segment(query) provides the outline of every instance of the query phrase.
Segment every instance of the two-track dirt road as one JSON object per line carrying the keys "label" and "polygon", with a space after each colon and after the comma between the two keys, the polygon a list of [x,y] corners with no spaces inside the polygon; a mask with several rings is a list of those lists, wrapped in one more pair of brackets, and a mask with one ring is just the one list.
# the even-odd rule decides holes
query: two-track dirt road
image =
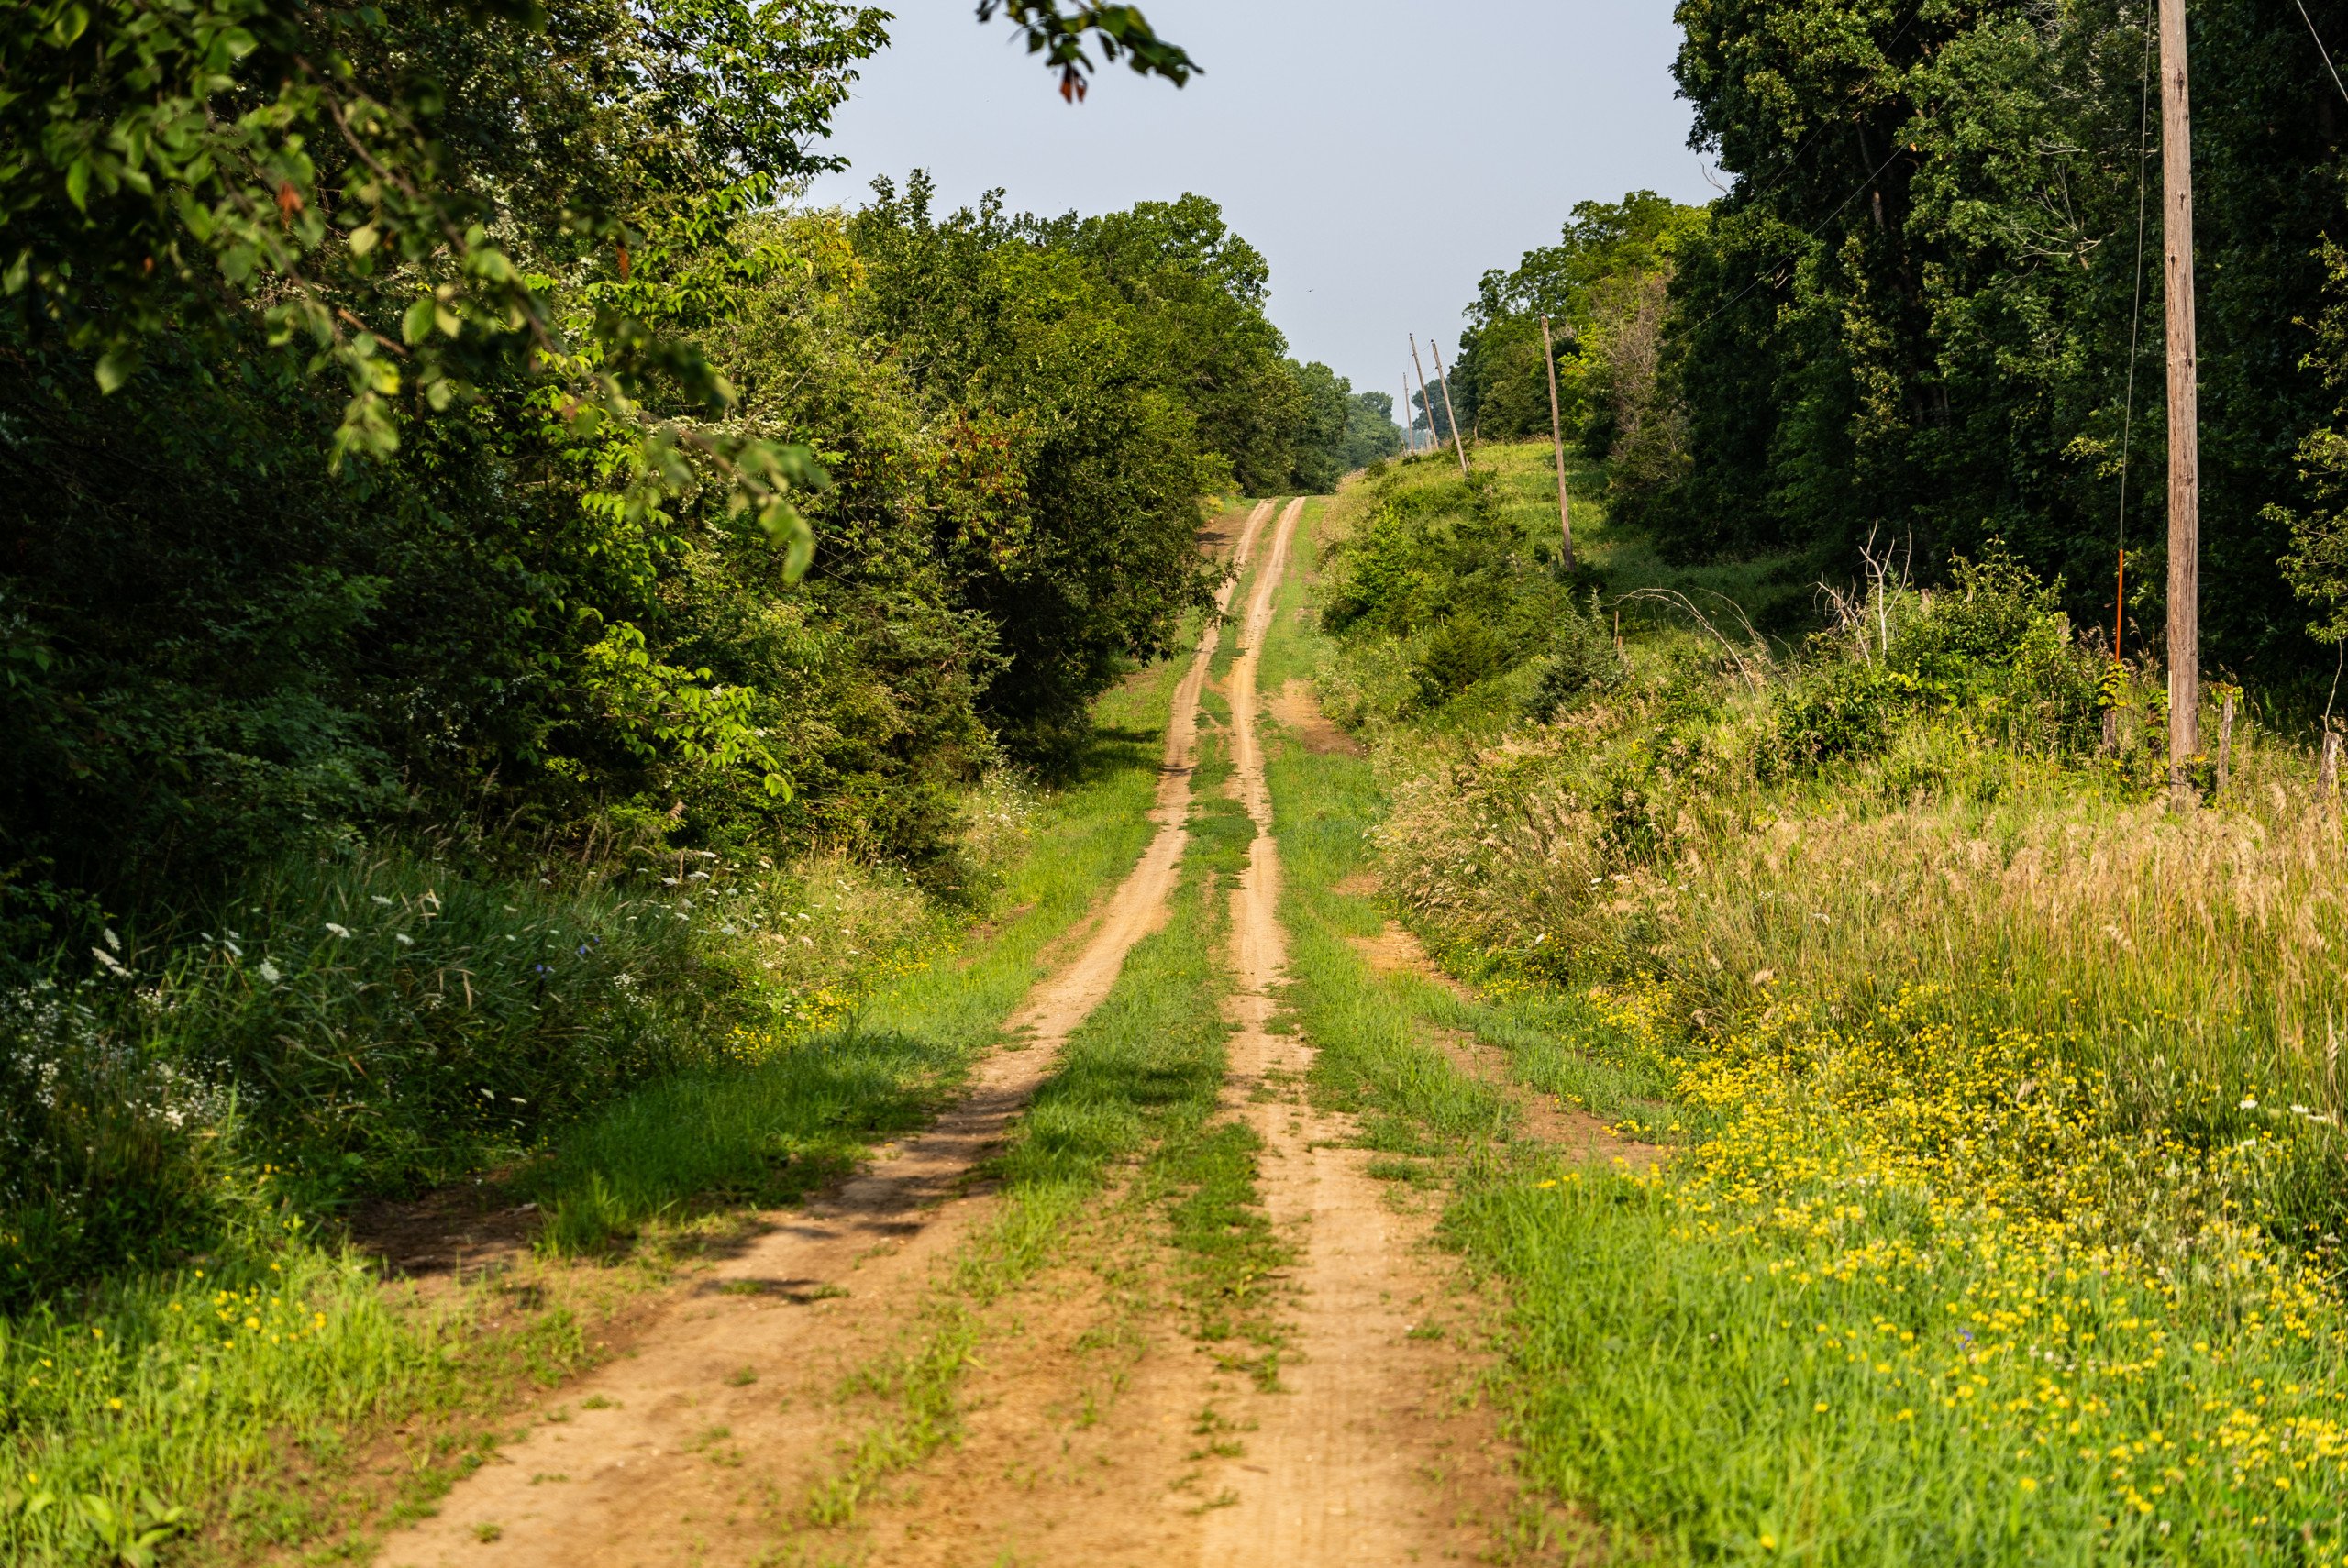
{"label": "two-track dirt road", "polygon": [[[990,1055],[966,1099],[926,1132],[883,1151],[868,1170],[806,1210],[783,1214],[618,1360],[563,1389],[526,1431],[453,1490],[434,1517],[386,1543],[385,1568],[562,1568],[795,1562],[1374,1565],[1490,1559],[1517,1496],[1490,1413],[1465,1394],[1475,1366],[1459,1336],[1421,1333],[1432,1316],[1461,1317],[1426,1239],[1432,1215],[1371,1177],[1351,1119],[1314,1110],[1301,1094],[1312,1045],[1276,1024],[1287,946],[1279,914],[1280,871],[1259,726],[1258,663],[1303,503],[1254,508],[1233,551],[1244,569],[1260,550],[1227,683],[1234,790],[1256,826],[1246,871],[1230,893],[1230,1063],[1219,1114],[1248,1122],[1261,1138],[1259,1185],[1267,1211],[1295,1248],[1279,1388],[1264,1392],[1218,1368],[1160,1303],[1106,1312],[1098,1273],[1066,1269],[1043,1280],[966,1377],[962,1433],[869,1503],[853,1534],[814,1529],[803,1506],[847,1439],[836,1389],[880,1353],[995,1201],[969,1180],[1053,1069],[1058,1048],[1111,991],[1132,947],[1165,919],[1187,843],[1201,701],[1221,636],[1211,623],[1173,699],[1148,850],[1081,933],[1073,956],[1036,986],[1007,1027],[1026,1047]],[[1109,1315],[1132,1343],[1107,1404],[1073,1414],[1061,1397]],[[1242,1435],[1201,1445],[1209,1429]]]}

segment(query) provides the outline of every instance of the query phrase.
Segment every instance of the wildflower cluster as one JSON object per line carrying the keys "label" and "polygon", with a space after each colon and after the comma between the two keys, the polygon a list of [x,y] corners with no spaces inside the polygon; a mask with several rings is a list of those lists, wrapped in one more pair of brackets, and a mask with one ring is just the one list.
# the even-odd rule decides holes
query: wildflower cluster
{"label": "wildflower cluster", "polygon": [[[1691,1114],[1713,1130],[1653,1176],[1621,1177],[1645,1189],[1677,1245],[1700,1249],[1753,1317],[1738,1332],[1772,1336],[1785,1408],[1829,1429],[1818,1441],[1856,1452],[1892,1432],[1918,1457],[2068,1518],[2100,1553],[2232,1547],[2309,1562],[2341,1562],[2348,1485],[2348,1310],[2309,1252],[2294,1253],[2253,1211],[2269,1166],[2324,1131],[2290,1117],[2251,1137],[2214,1143],[2181,1134],[2178,1121],[2123,1117],[2100,1074],[2077,1068],[2057,1043],[2010,1028],[1969,1027],[1943,993],[1919,987],[1863,1010],[1777,998],[1756,1021],[1687,1067],[1679,1087]],[[1592,991],[1600,1014],[1617,1028],[1662,1029],[1670,999],[1653,987]],[[2238,1109],[2257,1105],[2255,1093],[2204,1087]]]}

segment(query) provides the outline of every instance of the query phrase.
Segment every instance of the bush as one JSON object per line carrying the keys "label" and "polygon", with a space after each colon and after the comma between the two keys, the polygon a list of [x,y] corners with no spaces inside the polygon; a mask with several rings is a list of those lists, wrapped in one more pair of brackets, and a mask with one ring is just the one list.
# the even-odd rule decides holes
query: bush
{"label": "bush", "polygon": [[0,1127],[0,1309],[45,1295],[104,1268],[201,1250],[225,1223],[232,1168],[270,1164],[305,1202],[327,1207],[362,1194],[406,1191],[474,1169],[629,1085],[711,1052],[738,986],[704,928],[742,928],[686,878],[662,898],[471,883],[427,861],[356,855],[288,862],[213,911],[209,928],[145,948],[112,934],[83,961],[68,957],[0,1000],[0,1091],[12,1113]]}
{"label": "bush", "polygon": [[1596,594],[1592,594],[1586,613],[1568,604],[1556,625],[1552,651],[1541,663],[1525,709],[1530,716],[1544,723],[1550,721],[1565,704],[1589,692],[1611,690],[1626,678],[1622,657],[1599,616]]}
{"label": "bush", "polygon": [[1893,719],[1918,689],[1914,679],[1869,663],[1833,664],[1775,695],[1772,707],[1773,729],[1764,750],[1764,774],[1778,778],[1812,774],[1835,761],[1867,759],[1881,754],[1888,745]]}
{"label": "bush", "polygon": [[1457,617],[1442,623],[1426,639],[1413,663],[1412,671],[1423,706],[1438,707],[1479,682],[1508,668],[1512,661],[1507,643],[1485,623],[1470,617]]}

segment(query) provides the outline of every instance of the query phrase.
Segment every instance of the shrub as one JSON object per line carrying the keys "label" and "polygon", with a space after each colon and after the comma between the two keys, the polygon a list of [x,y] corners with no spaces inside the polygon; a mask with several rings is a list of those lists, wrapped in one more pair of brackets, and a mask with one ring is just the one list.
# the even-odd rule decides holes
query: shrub
{"label": "shrub", "polygon": [[0,1129],[0,1309],[41,1296],[99,1269],[200,1249],[224,1221],[227,1172],[239,1162],[284,1167],[289,1189],[314,1205],[412,1188],[471,1170],[640,1079],[681,1066],[706,1049],[738,986],[705,928],[732,925],[690,873],[659,898],[474,883],[413,856],[349,855],[288,861],[213,911],[207,928],[147,946],[115,936],[0,999],[0,1094],[12,1111]]}
{"label": "shrub", "polygon": [[1569,603],[1556,624],[1551,653],[1541,661],[1526,707],[1529,715],[1541,722],[1549,722],[1565,704],[1587,693],[1611,690],[1623,682],[1625,673],[1622,657],[1599,617],[1596,596],[1593,592],[1586,613]]}
{"label": "shrub", "polygon": [[1813,774],[1833,761],[1871,759],[1888,748],[1894,716],[1914,693],[1917,683],[1911,678],[1866,663],[1833,664],[1789,688],[1778,690],[1773,700],[1774,728],[1763,754],[1765,774],[1773,778]]}

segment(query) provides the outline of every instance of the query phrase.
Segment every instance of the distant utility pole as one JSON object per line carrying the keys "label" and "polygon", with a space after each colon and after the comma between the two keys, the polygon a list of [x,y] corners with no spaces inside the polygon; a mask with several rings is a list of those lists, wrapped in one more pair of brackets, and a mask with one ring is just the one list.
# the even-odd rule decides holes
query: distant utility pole
{"label": "distant utility pole", "polygon": [[1549,318],[1545,314],[1541,319],[1552,417],[1553,443],[1556,470],[1562,540],[1562,565],[1570,573],[1575,568],[1570,515],[1569,497],[1563,444],[1559,397]]}
{"label": "distant utility pole", "polygon": [[1406,437],[1409,453],[1414,457],[1420,448],[1410,392],[1410,375],[1406,370],[1401,404],[1404,413],[1401,422]]}
{"label": "distant utility pole", "polygon": [[1447,374],[1441,359],[1439,348],[1431,337],[1430,349],[1438,369],[1438,383],[1444,387],[1446,421],[1450,427],[1453,441],[1462,472],[1463,481],[1469,479],[1469,470],[1464,452],[1464,446],[1448,391]]}
{"label": "distant utility pole", "polygon": [[2168,536],[2167,615],[2170,780],[2173,790],[2184,788],[2186,765],[2200,751],[2198,725],[2199,678],[2198,610],[2198,395],[2193,247],[2190,108],[2184,0],[2160,0],[2163,128],[2165,278],[2167,336]]}
{"label": "distant utility pole", "polygon": [[1423,366],[1417,350],[1414,333],[1410,336],[1412,366],[1417,373],[1420,389],[1420,402],[1428,419],[1430,442],[1434,439],[1433,422],[1433,402],[1423,373]]}

